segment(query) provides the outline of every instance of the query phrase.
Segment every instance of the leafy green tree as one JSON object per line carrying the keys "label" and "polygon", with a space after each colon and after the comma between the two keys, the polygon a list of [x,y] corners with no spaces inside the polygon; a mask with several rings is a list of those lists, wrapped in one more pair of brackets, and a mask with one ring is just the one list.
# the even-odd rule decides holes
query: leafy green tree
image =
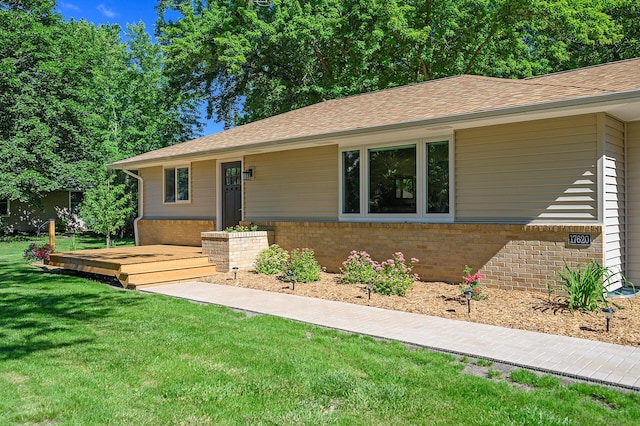
{"label": "leafy green tree", "polygon": [[601,46],[609,46],[621,39],[621,28],[607,12],[604,1],[578,0],[386,0],[376,1],[352,0],[276,0],[268,7],[260,7],[253,1],[214,2],[175,0],[159,5],[160,19],[156,32],[168,55],[167,64],[168,73],[176,90],[196,94],[207,100],[209,113],[229,126],[246,123],[328,99],[464,73],[506,77],[522,77],[592,64],[599,57],[583,57],[576,51]]}
{"label": "leafy green tree", "polygon": [[[142,24],[129,26],[126,41],[122,41],[119,25],[94,25],[85,21],[63,21],[62,16],[54,12],[55,2],[46,0],[0,1],[0,178],[0,198],[17,199],[37,205],[44,194],[56,190],[89,188],[97,185],[97,173],[107,163],[193,138],[199,134],[198,99],[171,89],[164,68],[165,55],[159,45],[153,42]],[[126,181],[125,176],[119,173],[118,178],[122,184]],[[135,191],[137,186],[130,184],[130,191]]]}
{"label": "leafy green tree", "polygon": [[51,2],[33,2],[4,2],[0,10],[0,122],[0,169],[3,179],[0,195],[11,199],[34,200],[45,192],[81,184],[86,176],[85,172],[94,152],[90,147],[92,143],[83,126],[86,115],[82,103],[85,94],[81,88],[87,79],[81,66],[80,57],[85,54],[62,29],[59,15],[52,13]]}
{"label": "leafy green tree", "polygon": [[80,215],[88,228],[99,234],[105,235],[106,239],[106,247],[109,248],[111,244],[111,237],[117,233],[125,224],[127,219],[131,214],[134,209],[135,200],[132,193],[126,191],[126,184],[119,184],[115,183],[115,179],[116,175],[114,173],[108,174],[102,173],[98,185],[90,189],[85,193],[85,197],[80,209]]}

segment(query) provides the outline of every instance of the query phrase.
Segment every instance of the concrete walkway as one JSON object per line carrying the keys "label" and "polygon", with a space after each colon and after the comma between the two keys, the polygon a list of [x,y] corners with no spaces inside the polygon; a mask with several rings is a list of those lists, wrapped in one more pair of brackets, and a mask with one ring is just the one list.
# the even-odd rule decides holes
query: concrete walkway
{"label": "concrete walkway", "polygon": [[332,301],[202,282],[190,282],[144,288],[143,292],[156,293],[253,312],[283,317],[293,320],[370,336],[398,341],[435,350],[485,359],[535,370],[632,390],[640,392],[640,347],[631,347],[588,340],[499,327],[487,325]]}

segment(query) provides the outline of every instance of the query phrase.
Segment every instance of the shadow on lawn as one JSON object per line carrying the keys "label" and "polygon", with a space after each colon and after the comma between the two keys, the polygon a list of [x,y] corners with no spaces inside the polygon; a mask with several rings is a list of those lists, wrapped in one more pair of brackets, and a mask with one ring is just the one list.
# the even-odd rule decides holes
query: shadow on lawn
{"label": "shadow on lawn", "polygon": [[57,274],[48,274],[26,265],[18,266],[14,263],[0,260],[0,300],[0,360],[19,359],[32,353],[94,342],[95,334],[90,324],[101,319],[116,318],[121,308],[138,304],[142,300],[132,297],[129,292],[107,291],[100,287],[90,286],[85,279]]}

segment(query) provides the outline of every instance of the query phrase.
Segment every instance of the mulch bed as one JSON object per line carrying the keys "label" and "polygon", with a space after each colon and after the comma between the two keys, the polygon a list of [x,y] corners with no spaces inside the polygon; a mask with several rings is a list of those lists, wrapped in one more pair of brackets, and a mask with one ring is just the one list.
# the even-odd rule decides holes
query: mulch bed
{"label": "mulch bed", "polygon": [[606,320],[602,312],[570,312],[562,302],[551,298],[545,293],[519,290],[505,290],[494,288],[482,288],[486,298],[479,301],[471,300],[471,314],[467,314],[467,305],[460,286],[439,282],[416,282],[406,296],[385,296],[372,293],[369,301],[366,285],[340,284],[338,274],[322,273],[320,281],[312,283],[296,283],[294,291],[290,284],[272,276],[259,275],[252,272],[240,271],[234,281],[232,273],[216,275],[210,281],[215,283],[331,300],[428,315],[458,320],[475,322],[517,329],[582,338],[636,347],[640,347],[640,297],[625,299],[612,299],[619,307],[614,307],[615,313],[611,321],[610,333],[606,333]]}

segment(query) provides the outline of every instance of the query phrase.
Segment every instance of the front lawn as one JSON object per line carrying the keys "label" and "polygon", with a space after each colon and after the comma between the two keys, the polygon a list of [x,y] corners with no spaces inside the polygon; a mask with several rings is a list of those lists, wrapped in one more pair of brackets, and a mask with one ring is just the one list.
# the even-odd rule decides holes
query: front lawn
{"label": "front lawn", "polygon": [[[122,290],[80,277],[44,273],[22,262],[21,255],[29,242],[0,243],[0,424],[127,424],[146,425],[173,424],[197,425],[218,424],[452,424],[526,424],[545,425],[568,424],[638,424],[640,420],[640,395],[583,384],[561,386],[552,380],[537,380],[523,373],[513,377],[530,387],[521,390],[496,373],[493,380],[463,374],[465,364],[453,357],[324,329],[267,316],[248,317],[225,308],[197,304],[161,296]],[[95,241],[78,241],[78,246],[96,248]],[[65,250],[65,240],[58,240],[59,249]]]}

